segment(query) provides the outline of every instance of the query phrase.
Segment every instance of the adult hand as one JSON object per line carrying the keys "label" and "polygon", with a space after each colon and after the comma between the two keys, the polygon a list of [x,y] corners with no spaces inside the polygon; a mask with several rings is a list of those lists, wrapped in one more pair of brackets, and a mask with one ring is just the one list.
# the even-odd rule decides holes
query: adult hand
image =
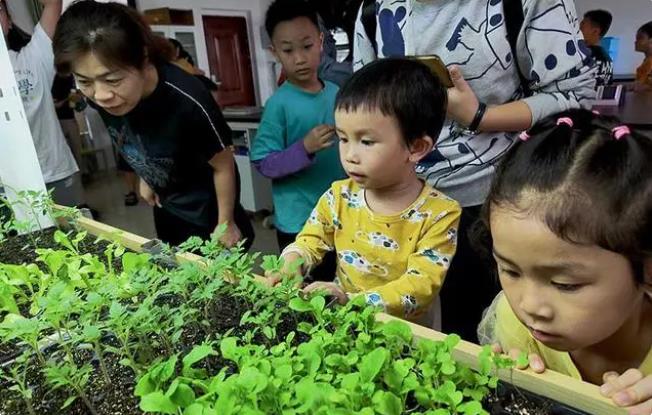
{"label": "adult hand", "polygon": [[314,154],[333,145],[334,141],[332,137],[335,131],[333,126],[322,124],[324,125],[319,125],[312,129],[306,136],[303,141],[306,151],[310,154]]}
{"label": "adult hand", "polygon": [[448,88],[448,102],[447,115],[452,119],[467,128],[472,122],[478,109],[479,102],[475,94],[463,76],[459,67],[455,66],[448,69],[454,87]]}
{"label": "adult hand", "polygon": [[225,247],[230,248],[234,246],[242,239],[242,235],[239,229],[235,223],[231,222],[227,222],[227,226],[224,233],[220,238],[220,241]]}
{"label": "adult hand", "polygon": [[652,414],[652,375],[646,377],[640,370],[634,369],[629,369],[620,375],[615,372],[608,372],[603,375],[604,384],[600,388],[602,394],[607,397],[612,399],[616,405],[623,407],[627,410],[629,415],[648,415]]}
{"label": "adult hand", "polygon": [[152,207],[156,206],[161,208],[160,200],[158,195],[154,191],[142,178],[139,182],[139,192],[142,199]]}
{"label": "adult hand", "polygon": [[341,288],[337,283],[317,281],[307,286],[302,291],[307,294],[314,292],[323,292],[329,295],[336,297],[339,303],[343,305],[348,302],[348,296]]}

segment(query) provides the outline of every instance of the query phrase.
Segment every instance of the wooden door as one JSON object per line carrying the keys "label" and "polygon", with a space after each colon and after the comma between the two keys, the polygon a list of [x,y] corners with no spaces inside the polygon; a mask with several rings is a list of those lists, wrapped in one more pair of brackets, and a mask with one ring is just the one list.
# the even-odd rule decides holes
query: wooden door
{"label": "wooden door", "polygon": [[218,97],[219,104],[223,107],[228,106],[256,106],[255,99],[252,66],[246,21],[243,17],[203,16],[203,22],[209,63],[211,75],[215,76],[219,82]]}

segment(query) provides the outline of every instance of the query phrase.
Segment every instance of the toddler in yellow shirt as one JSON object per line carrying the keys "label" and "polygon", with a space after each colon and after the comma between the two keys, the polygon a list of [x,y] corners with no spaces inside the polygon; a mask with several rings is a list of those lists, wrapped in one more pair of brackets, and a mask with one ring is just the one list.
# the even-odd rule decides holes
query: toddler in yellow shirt
{"label": "toddler in yellow shirt", "polygon": [[[346,302],[350,295],[364,295],[368,303],[379,306],[389,313],[406,319],[417,320],[427,311],[440,289],[456,247],[457,228],[461,211],[458,203],[421,181],[415,171],[416,164],[432,150],[435,138],[439,136],[445,118],[447,93],[439,79],[423,64],[405,59],[385,59],[370,64],[354,74],[338,93],[336,104],[335,118],[341,161],[349,179],[335,182],[321,198],[295,242],[282,252],[286,265],[303,258],[302,275],[319,263],[328,251],[337,251],[337,274],[334,282],[317,282],[306,287],[306,291],[323,290]],[[281,277],[271,274],[269,282],[274,285]]]}

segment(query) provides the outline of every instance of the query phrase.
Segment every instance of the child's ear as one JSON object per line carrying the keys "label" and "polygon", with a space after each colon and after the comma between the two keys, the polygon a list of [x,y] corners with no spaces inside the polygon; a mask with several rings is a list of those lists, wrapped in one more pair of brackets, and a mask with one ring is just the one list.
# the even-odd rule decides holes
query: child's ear
{"label": "child's ear", "polygon": [[417,163],[426,156],[430,153],[434,145],[434,141],[429,135],[425,135],[417,139],[412,142],[409,147],[410,152],[409,161],[413,163]]}
{"label": "child's ear", "polygon": [[323,52],[324,38],[324,33],[322,32],[320,32],[319,39],[320,48],[320,52]]}

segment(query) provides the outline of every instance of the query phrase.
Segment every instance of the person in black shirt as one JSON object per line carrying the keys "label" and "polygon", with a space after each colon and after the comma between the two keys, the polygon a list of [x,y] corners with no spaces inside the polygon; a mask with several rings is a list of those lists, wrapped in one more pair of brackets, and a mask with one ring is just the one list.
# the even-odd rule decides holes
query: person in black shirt
{"label": "person in black shirt", "polygon": [[149,27],[137,12],[117,3],[100,3],[93,1],[79,1],[68,8],[61,18],[53,40],[56,68],[61,73],[73,73],[81,91],[101,115],[111,136],[124,158],[140,178],[140,194],[154,209],[155,226],[159,238],[171,244],[179,244],[191,236],[209,237],[219,224],[226,224],[226,231],[221,240],[225,246],[233,246],[244,237],[246,249],[251,245],[254,235],[250,221],[239,202],[239,178],[232,151],[231,132],[212,96],[199,80],[169,62],[171,49],[168,40],[154,36]]}
{"label": "person in black shirt", "polygon": [[83,170],[81,155],[82,147],[82,141],[78,124],[75,118],[73,107],[71,105],[71,91],[75,90],[74,80],[72,76],[59,76],[57,75],[54,80],[51,91],[55,104],[56,113],[67,141],[71,149],[76,162],[79,168]]}
{"label": "person in black shirt", "polygon": [[583,34],[587,46],[591,49],[593,58],[598,68],[596,76],[597,86],[608,85],[613,77],[613,63],[607,52],[602,48],[601,43],[602,39],[608,31],[612,22],[612,15],[608,11],[602,10],[593,10],[586,13],[580,24],[580,28]]}

